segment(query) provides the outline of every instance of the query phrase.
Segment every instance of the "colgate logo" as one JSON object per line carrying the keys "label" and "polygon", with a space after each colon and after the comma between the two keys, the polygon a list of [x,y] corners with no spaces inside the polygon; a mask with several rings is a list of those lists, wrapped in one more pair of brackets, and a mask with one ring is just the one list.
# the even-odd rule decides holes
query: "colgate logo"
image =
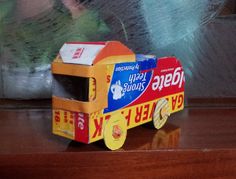
{"label": "colgate logo", "polygon": [[77,48],[74,54],[73,55],[72,59],[76,59],[80,58],[84,50],[84,48]]}
{"label": "colgate logo", "polygon": [[154,91],[158,89],[160,92],[164,87],[168,87],[178,85],[178,88],[181,88],[183,83],[183,81],[185,81],[184,75],[184,71],[180,68],[182,67],[179,67],[174,70],[174,73],[170,73],[163,75],[159,76],[155,76],[153,80],[152,86],[152,90],[154,90]]}

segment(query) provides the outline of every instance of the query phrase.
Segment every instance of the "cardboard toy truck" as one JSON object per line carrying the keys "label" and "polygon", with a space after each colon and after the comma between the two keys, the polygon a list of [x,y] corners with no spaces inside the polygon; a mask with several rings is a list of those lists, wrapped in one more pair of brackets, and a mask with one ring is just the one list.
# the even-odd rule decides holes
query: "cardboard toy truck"
{"label": "cardboard toy truck", "polygon": [[155,56],[136,55],[129,49],[118,41],[109,41],[107,42],[73,42],[65,43],[60,50],[59,54],[52,64],[53,84],[53,95],[52,99],[53,117],[53,133],[57,135],[88,144],[99,140],[104,139],[106,145],[109,149],[114,150],[121,148],[125,141],[128,129],[153,121],[155,128],[160,129],[165,123],[170,114],[184,109],[184,85],[185,81],[184,72],[179,60],[174,57],[155,58]]}

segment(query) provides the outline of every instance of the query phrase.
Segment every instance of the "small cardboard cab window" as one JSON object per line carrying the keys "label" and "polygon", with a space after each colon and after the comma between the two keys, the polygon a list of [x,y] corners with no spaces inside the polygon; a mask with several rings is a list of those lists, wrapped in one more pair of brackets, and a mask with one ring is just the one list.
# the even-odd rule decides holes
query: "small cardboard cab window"
{"label": "small cardboard cab window", "polygon": [[53,77],[53,95],[56,96],[68,99],[86,102],[95,100],[96,96],[96,81],[94,78],[78,77],[79,76],[62,75],[54,74]]}

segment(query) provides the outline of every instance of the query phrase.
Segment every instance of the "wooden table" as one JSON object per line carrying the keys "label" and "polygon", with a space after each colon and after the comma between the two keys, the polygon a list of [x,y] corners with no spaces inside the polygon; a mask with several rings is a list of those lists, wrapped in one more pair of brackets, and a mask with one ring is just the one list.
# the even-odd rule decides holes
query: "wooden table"
{"label": "wooden table", "polygon": [[115,177],[134,178],[141,177],[145,178],[150,177],[182,177],[186,178],[193,177],[203,178],[220,177],[236,178],[236,107],[233,106],[229,107],[197,107],[187,108],[182,112],[173,114],[165,127],[158,131],[149,124],[128,130],[128,134],[127,139],[123,148],[117,151],[111,151],[107,150],[102,140],[88,145],[75,142],[56,136],[51,133],[51,108],[21,109],[14,109],[6,108],[0,110],[0,178],[37,178],[52,177],[59,178],[63,177],[84,178],[108,178]]}

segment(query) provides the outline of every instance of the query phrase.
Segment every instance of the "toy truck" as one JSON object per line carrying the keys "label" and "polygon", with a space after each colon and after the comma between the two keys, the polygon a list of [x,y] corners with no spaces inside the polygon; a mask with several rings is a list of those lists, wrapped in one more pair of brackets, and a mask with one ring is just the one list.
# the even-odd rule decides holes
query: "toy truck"
{"label": "toy truck", "polygon": [[173,113],[184,109],[184,86],[185,80],[183,68],[179,60],[174,57],[165,57],[157,59],[155,56],[147,55],[136,55],[131,50],[121,43],[117,41],[109,41],[107,42],[69,42],[64,44],[60,50],[59,54],[52,63],[53,86],[52,107],[53,118],[52,122],[54,134],[87,144],[103,139],[106,145],[109,149],[114,150],[121,148],[125,141],[128,129],[153,121],[154,127],[159,130],[166,122],[168,117]]}

